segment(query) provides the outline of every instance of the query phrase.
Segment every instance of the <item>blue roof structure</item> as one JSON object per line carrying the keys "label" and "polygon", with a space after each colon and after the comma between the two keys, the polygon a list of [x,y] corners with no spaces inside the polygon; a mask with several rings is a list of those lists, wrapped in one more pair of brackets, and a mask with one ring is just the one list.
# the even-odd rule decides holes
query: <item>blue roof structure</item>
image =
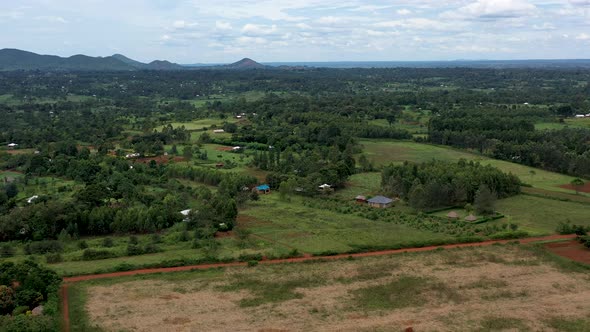
{"label": "blue roof structure", "polygon": [[384,204],[388,204],[392,202],[393,202],[393,200],[389,198],[382,196],[375,196],[368,200],[369,203]]}
{"label": "blue roof structure", "polygon": [[260,191],[263,191],[270,190],[270,187],[266,184],[262,184],[264,185],[257,186],[256,189]]}

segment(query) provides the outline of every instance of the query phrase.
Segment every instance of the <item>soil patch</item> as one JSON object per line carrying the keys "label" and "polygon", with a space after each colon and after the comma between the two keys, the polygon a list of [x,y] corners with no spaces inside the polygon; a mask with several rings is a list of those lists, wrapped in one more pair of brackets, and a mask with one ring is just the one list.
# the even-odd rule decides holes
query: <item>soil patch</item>
{"label": "soil patch", "polygon": [[571,241],[554,243],[549,243],[545,245],[548,250],[560,256],[576,261],[588,264],[590,264],[590,250],[580,243],[575,240]]}
{"label": "soil patch", "polygon": [[232,151],[233,147],[225,146],[219,146],[221,147],[216,147],[216,150],[221,151]]}
{"label": "soil patch", "polygon": [[145,164],[149,164],[152,160],[156,162],[158,164],[166,164],[172,161],[177,162],[182,162],[187,160],[183,157],[182,157],[174,156],[176,157],[168,156],[159,156],[155,157],[147,157],[135,159],[135,162],[143,163]]}
{"label": "soil patch", "polygon": [[[584,182],[586,183],[582,186],[578,186],[577,191],[586,193],[590,193],[590,182]],[[576,189],[572,184],[563,184],[565,185],[561,185],[558,187],[562,188],[575,191]]]}
{"label": "soil patch", "polygon": [[234,236],[234,232],[232,231],[220,232],[222,231],[217,231],[214,235],[215,238],[227,238],[232,237]]}

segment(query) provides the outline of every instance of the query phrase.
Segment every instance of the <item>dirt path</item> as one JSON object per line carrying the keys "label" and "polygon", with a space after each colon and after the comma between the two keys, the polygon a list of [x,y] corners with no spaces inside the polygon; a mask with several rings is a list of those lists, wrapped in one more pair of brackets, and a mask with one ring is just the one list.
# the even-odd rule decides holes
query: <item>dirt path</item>
{"label": "dirt path", "polygon": [[[231,262],[229,263],[220,263],[193,265],[176,267],[158,268],[142,269],[127,271],[109,273],[68,277],[63,277],[62,296],[62,310],[64,331],[69,332],[70,323],[67,290],[68,284],[83,281],[89,280],[148,274],[173,272],[197,270],[225,267],[247,266],[247,262]],[[488,241],[470,243],[452,244],[437,246],[428,246],[416,248],[395,249],[361,253],[349,254],[341,254],[329,256],[307,256],[295,258],[263,260],[258,263],[263,264],[274,264],[303,262],[317,260],[334,260],[352,257],[365,257],[398,254],[408,252],[422,252],[435,250],[439,248],[450,249],[456,248],[486,246],[498,243],[502,244],[515,240],[490,240]],[[561,240],[574,239],[577,235],[550,235],[551,236],[525,238],[517,240],[522,244],[542,241]]]}

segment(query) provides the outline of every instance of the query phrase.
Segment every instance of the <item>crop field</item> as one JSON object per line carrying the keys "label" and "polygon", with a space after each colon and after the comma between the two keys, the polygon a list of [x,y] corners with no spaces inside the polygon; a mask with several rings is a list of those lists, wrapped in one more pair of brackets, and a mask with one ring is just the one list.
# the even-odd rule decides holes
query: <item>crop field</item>
{"label": "crop field", "polygon": [[520,195],[500,200],[496,203],[496,210],[505,215],[503,219],[497,222],[511,222],[519,225],[522,230],[528,231],[532,234],[537,235],[554,233],[559,222],[565,222],[569,221],[574,224],[578,224],[590,226],[590,205],[582,203],[562,201],[526,195]]}
{"label": "crop field", "polygon": [[449,239],[449,235],[440,234],[418,230],[402,225],[380,221],[374,221],[349,214],[345,214],[306,206],[297,198],[292,198],[290,202],[280,200],[277,193],[262,195],[260,201],[253,203],[238,216],[238,223],[248,228],[254,236],[269,240],[275,243],[287,245],[303,253],[317,254],[328,252],[345,252],[361,246],[373,245],[378,246],[388,246],[406,244],[422,241]]}
{"label": "crop field", "polygon": [[491,165],[500,169],[505,172],[510,172],[519,177],[524,183],[547,190],[572,193],[575,191],[559,187],[560,185],[569,184],[573,177],[526,166],[499,160],[492,159],[467,152],[447,147],[404,141],[382,140],[362,140],[361,143],[364,147],[364,150],[370,160],[377,166],[385,165],[391,163],[400,163],[404,161],[421,162],[426,162],[434,159],[453,162],[463,159],[477,161],[484,165]]}
{"label": "crop field", "polygon": [[547,254],[541,248],[510,245],[457,249],[332,261],[242,267],[87,281],[69,286],[71,331],[193,331],[197,330],[312,331],[328,330],[347,331],[402,331],[409,328],[418,331],[471,331],[530,330],[587,331],[590,324],[590,279],[587,268],[564,261]]}
{"label": "crop field", "polygon": [[[232,123],[237,122],[237,119],[232,118],[222,119],[213,119],[209,118],[207,119],[203,119],[195,120],[188,122],[173,122],[169,124],[174,128],[184,126],[186,130],[192,131],[197,130],[201,130],[205,128],[208,128],[214,125],[218,127],[222,127],[225,122]],[[162,130],[163,127],[168,125],[162,125],[156,128],[158,130]]]}

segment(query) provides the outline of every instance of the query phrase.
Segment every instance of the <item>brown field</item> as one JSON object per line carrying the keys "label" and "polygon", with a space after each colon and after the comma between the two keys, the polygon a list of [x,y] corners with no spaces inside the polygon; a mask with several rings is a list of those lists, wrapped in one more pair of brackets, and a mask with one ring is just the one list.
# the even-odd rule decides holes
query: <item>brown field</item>
{"label": "brown field", "polygon": [[538,251],[515,245],[477,247],[390,256],[370,257],[351,260],[229,268],[215,273],[184,272],[116,283],[116,279],[87,286],[86,308],[91,322],[108,331],[393,331],[402,331],[410,326],[415,331],[559,330],[564,323],[590,319],[590,274],[583,270],[577,272],[551,262]]}
{"label": "brown field", "polygon": [[565,257],[569,259],[587,264],[590,264],[590,249],[585,247],[584,245],[575,240],[571,240],[571,241],[551,243],[546,244],[545,247],[550,251],[560,256]]}
{"label": "brown field", "polygon": [[[581,192],[590,193],[590,182],[585,182],[584,185],[577,188],[577,191]],[[576,188],[571,184],[566,184],[558,186],[565,189],[573,190],[576,190]]]}

